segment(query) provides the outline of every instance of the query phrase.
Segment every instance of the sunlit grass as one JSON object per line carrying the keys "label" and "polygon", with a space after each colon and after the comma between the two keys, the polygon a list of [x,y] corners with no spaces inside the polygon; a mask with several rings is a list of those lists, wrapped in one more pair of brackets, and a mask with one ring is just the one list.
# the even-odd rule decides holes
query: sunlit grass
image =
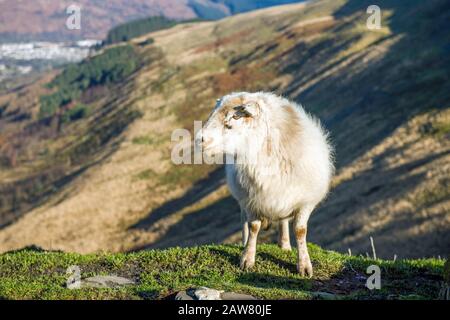
{"label": "sunlit grass", "polygon": [[[328,292],[344,299],[362,298],[369,299],[383,299],[388,297],[400,299],[411,298],[432,299],[437,297],[444,261],[437,259],[385,261],[345,255],[330,251],[326,251],[315,245],[310,244],[309,248],[315,271],[314,279],[303,278],[296,271],[296,253],[283,251],[276,246],[264,244],[258,247],[256,266],[250,271],[240,271],[238,262],[242,247],[234,245],[214,245],[186,248],[173,248],[165,250],[151,250],[125,254],[92,254],[84,255],[71,253],[22,250],[0,255],[0,297],[7,299],[160,299],[180,290],[200,286],[251,294],[259,298],[274,299],[311,299],[317,297],[317,292]],[[72,265],[80,266],[82,278],[103,274],[119,275],[132,279],[137,285],[116,289],[97,289],[87,288],[72,290],[66,288],[67,268]],[[371,291],[365,287],[366,269],[371,264],[377,264],[382,270],[382,289]]]}

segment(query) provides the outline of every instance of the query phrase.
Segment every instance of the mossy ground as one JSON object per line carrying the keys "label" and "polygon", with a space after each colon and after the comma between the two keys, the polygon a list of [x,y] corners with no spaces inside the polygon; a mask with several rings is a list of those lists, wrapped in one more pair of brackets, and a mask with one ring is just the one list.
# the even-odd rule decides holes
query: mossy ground
{"label": "mossy ground", "polygon": [[[317,299],[317,292],[326,292],[334,294],[336,298],[349,299],[436,299],[443,280],[443,260],[433,259],[385,261],[345,255],[325,250],[310,243],[309,248],[316,275],[311,279],[303,278],[296,273],[296,253],[283,251],[274,245],[263,244],[258,247],[256,266],[250,271],[240,271],[238,264],[241,247],[236,245],[214,245],[186,248],[172,248],[164,250],[152,250],[130,253],[81,255],[74,253],[52,252],[26,249],[7,253],[0,255],[0,299],[163,299],[180,290],[195,286],[205,286],[219,289],[251,294],[259,298],[270,299]],[[80,266],[82,278],[104,274],[124,276],[134,280],[137,285],[116,289],[100,289],[86,288],[70,290],[66,288],[67,268],[72,265]],[[374,263],[381,268],[381,290],[368,290],[365,286],[367,277],[366,268]]]}

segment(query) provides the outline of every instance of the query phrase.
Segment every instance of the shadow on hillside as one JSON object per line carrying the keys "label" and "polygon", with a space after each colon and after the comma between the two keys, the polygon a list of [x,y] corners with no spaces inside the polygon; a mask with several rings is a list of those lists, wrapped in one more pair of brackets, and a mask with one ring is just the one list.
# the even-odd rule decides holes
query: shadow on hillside
{"label": "shadow on hillside", "polygon": [[[425,225],[430,222],[428,216],[412,216],[410,212],[401,212],[401,217],[397,218],[390,223],[376,230],[373,235],[374,240],[377,251],[377,255],[386,259],[393,259],[394,255],[399,259],[406,258],[410,259],[431,258],[435,258],[440,257],[444,259],[449,258],[450,238],[450,234],[446,225],[442,223],[449,213],[444,211],[439,214],[434,216],[434,224],[433,228],[417,232],[420,227]],[[368,249],[370,246],[369,239],[356,239],[354,243],[365,241]],[[416,230],[416,233],[410,232]],[[402,236],[398,238],[399,233]]]}
{"label": "shadow on hillside", "polygon": [[[89,169],[109,158],[118,148],[120,141],[114,141],[111,145],[111,149],[101,155],[97,154],[97,159],[90,161],[79,168],[70,172],[66,172],[67,168],[58,168],[39,173],[10,185],[0,185],[0,191],[4,192],[5,196],[11,196],[18,204],[9,210],[4,210],[0,211],[0,230],[15,222],[20,218],[40,206],[54,197],[60,198],[51,205],[55,206],[62,202],[72,194],[74,190],[69,190],[65,187],[71,185],[69,184]],[[27,197],[25,201],[19,202],[20,195]],[[45,191],[42,192],[35,191],[41,188]],[[0,196],[0,205],[2,200]]]}
{"label": "shadow on hillside", "polygon": [[[428,230],[422,230],[423,235],[421,243],[415,240],[415,236],[408,236],[406,230],[422,225],[430,218],[414,215],[412,211],[401,211],[394,215],[386,207],[386,212],[373,212],[374,218],[370,217],[368,212],[364,217],[359,212],[366,211],[382,199],[392,198],[390,199],[406,198],[411,189],[427,178],[425,173],[417,173],[404,178],[411,171],[431,162],[450,155],[450,150],[430,155],[391,169],[384,170],[379,168],[361,173],[355,177],[338,185],[325,202],[311,217],[310,224],[310,240],[324,247],[342,251],[350,248],[356,253],[364,253],[363,248],[366,248],[366,252],[371,252],[369,236],[365,230],[368,223],[374,223],[373,219],[380,219],[379,226],[370,235],[374,237],[377,245],[377,252],[380,257],[392,258],[395,253],[399,256],[420,257],[437,255],[450,246],[448,235],[440,238],[440,242],[436,238],[438,228],[432,228]],[[385,219],[389,219],[389,223],[383,222]],[[346,247],[341,247],[344,241]],[[428,237],[428,241],[423,240]]]}
{"label": "shadow on hillside", "polygon": [[[162,240],[155,243],[155,247],[167,247],[175,245],[190,246],[217,243],[221,243],[229,237],[240,230],[240,222],[239,207],[236,201],[231,197],[227,197],[216,202],[203,209],[194,212],[187,215],[178,223],[170,228]],[[164,238],[172,239],[176,239],[177,235],[182,235],[178,241],[170,240],[164,244]]]}
{"label": "shadow on hillside", "polygon": [[211,172],[207,177],[198,181],[184,194],[180,197],[167,202],[153,211],[149,212],[148,217],[135,224],[132,228],[148,228],[162,219],[167,217],[195,203],[204,197],[213,192],[225,183],[224,168],[220,167]]}
{"label": "shadow on hillside", "polygon": [[[240,212],[237,202],[231,197],[226,197],[203,208],[196,210],[185,215],[176,223],[170,226],[163,236],[155,242],[141,247],[132,248],[132,251],[143,249],[156,248],[163,248],[173,246],[180,246],[184,247],[188,246],[215,243],[220,243],[239,230]],[[131,228],[142,229],[148,229],[165,219],[169,218],[181,210],[192,205],[211,193],[215,191],[225,183],[224,168],[220,167],[213,171],[205,178],[196,182],[185,194],[178,198],[167,202],[149,213],[147,217],[136,224]]]}
{"label": "shadow on hillside", "polygon": [[[321,118],[325,125],[331,132],[331,137],[336,147],[336,157],[338,167],[347,165],[387,137],[401,124],[415,114],[426,109],[443,107],[450,97],[450,93],[445,88],[450,70],[450,58],[444,39],[450,36],[447,22],[450,17],[450,2],[443,0],[422,2],[418,0],[407,2],[389,0],[376,3],[382,10],[382,26],[388,26],[394,36],[401,35],[401,39],[390,47],[386,47],[386,54],[379,59],[370,63],[364,62],[365,55],[357,58],[342,70],[335,71],[299,93],[295,93],[298,88],[310,80],[321,76],[346,60],[339,60],[333,64],[327,63],[335,54],[349,49],[361,40],[361,35],[357,32],[346,36],[346,31],[355,27],[355,21],[363,22],[367,19],[366,8],[373,3],[369,1],[350,0],[334,13],[335,19],[346,19],[331,30],[328,38],[317,43],[306,44],[302,42],[282,55],[279,67],[281,74],[289,74],[293,79],[284,94],[289,95]],[[374,46],[385,46],[383,40],[390,40],[394,37],[389,35],[373,44],[373,51],[379,50]],[[359,63],[363,70],[354,69],[353,65]],[[390,11],[394,12],[390,18],[383,15]],[[434,48],[431,55],[427,48]],[[413,65],[406,61],[414,61]],[[368,33],[375,32],[368,29]]]}
{"label": "shadow on hillside", "polygon": [[[221,243],[230,236],[239,231],[239,221],[240,223],[239,207],[235,200],[230,197],[226,197],[204,208],[185,215],[176,223],[170,226],[163,236],[155,242],[140,248],[134,248],[133,251],[141,249],[164,248],[175,246],[187,247],[191,246],[215,243]],[[169,215],[173,213],[168,212]]]}

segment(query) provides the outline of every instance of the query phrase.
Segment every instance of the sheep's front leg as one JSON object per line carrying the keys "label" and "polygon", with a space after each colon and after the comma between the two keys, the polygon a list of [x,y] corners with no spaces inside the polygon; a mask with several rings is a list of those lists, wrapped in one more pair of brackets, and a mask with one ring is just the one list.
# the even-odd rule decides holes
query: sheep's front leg
{"label": "sheep's front leg", "polygon": [[313,277],[313,270],[308,251],[306,239],[307,231],[307,223],[310,215],[314,207],[305,207],[296,214],[294,221],[294,228],[296,237],[298,253],[298,259],[297,270],[303,276]]}
{"label": "sheep's front leg", "polygon": [[248,217],[249,236],[248,240],[241,258],[240,265],[241,269],[248,269],[253,267],[255,262],[257,238],[261,225],[261,220],[252,217]]}
{"label": "sheep's front leg", "polygon": [[278,243],[281,249],[284,250],[290,251],[291,249],[290,239],[289,232],[289,219],[284,219],[279,222],[279,228]]}
{"label": "sheep's front leg", "polygon": [[242,234],[242,240],[244,248],[247,244],[249,235],[249,229],[247,219],[247,215],[244,209],[241,209],[241,216]]}

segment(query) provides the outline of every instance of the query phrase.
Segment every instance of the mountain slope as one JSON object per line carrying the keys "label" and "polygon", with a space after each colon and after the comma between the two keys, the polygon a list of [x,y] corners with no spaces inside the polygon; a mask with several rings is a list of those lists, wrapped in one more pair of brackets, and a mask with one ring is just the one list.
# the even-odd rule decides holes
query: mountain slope
{"label": "mountain slope", "polygon": [[[123,81],[89,87],[77,100],[62,108],[61,112],[81,101],[92,109],[85,118],[62,125],[62,114],[56,113],[49,118],[39,120],[39,96],[50,93],[44,85],[53,75],[0,98],[0,130],[3,165],[0,169],[0,225],[0,250],[5,251],[33,244],[45,248],[79,252],[136,250],[142,248],[240,241],[238,207],[225,188],[222,168],[194,165],[174,166],[170,160],[172,130],[179,128],[192,129],[194,120],[205,120],[217,97],[235,90],[270,90],[289,96],[320,117],[329,130],[336,149],[337,172],[330,195],[311,217],[309,239],[327,248],[364,254],[370,250],[369,236],[373,236],[379,257],[414,257],[446,255],[450,244],[450,196],[448,191],[450,164],[448,85],[450,66],[448,47],[450,32],[446,25],[450,12],[450,7],[445,1],[415,2],[406,5],[391,1],[383,1],[383,29],[369,31],[365,26],[367,1],[322,1],[276,7],[232,17],[216,22],[190,23],[144,36],[129,43],[143,60],[137,70]],[[272,230],[261,235],[263,242],[274,237]]]}
{"label": "mountain slope", "polygon": [[[58,1],[52,0],[19,1],[13,0],[0,0],[0,42],[35,41],[63,41],[85,39],[104,39],[108,31],[113,27],[126,22],[150,16],[162,16],[173,19],[180,20],[197,18],[212,19],[218,19],[229,15],[280,4],[296,2],[300,0],[285,0],[281,1],[265,0],[236,1],[224,0],[114,0],[107,1],[99,0]],[[69,15],[65,10],[71,5],[78,5],[81,9],[81,30],[70,30],[66,28],[66,21]]]}

